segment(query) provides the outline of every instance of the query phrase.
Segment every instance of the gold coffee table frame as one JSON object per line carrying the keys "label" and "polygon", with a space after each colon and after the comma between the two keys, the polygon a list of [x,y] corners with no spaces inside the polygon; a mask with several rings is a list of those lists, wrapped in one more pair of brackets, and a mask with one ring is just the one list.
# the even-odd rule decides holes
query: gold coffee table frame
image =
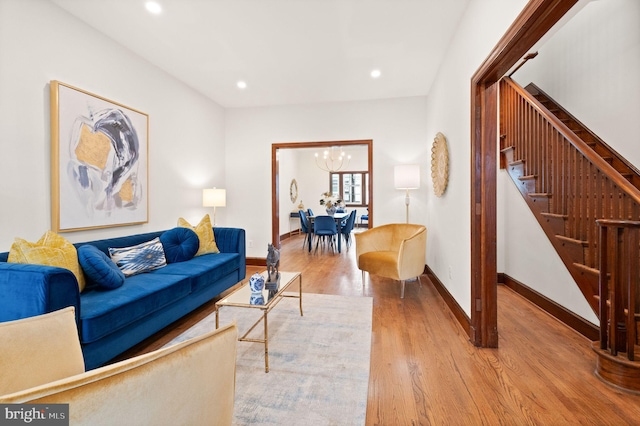
{"label": "gold coffee table frame", "polygon": [[[262,315],[260,319],[253,324],[247,332],[238,339],[239,341],[259,343],[263,343],[265,347],[265,372],[269,373],[268,348],[268,313],[285,297],[299,298],[300,315],[303,316],[302,303],[302,276],[300,272],[288,272],[280,271],[280,287],[275,295],[268,299],[269,290],[263,289],[262,294],[264,301],[263,305],[250,304],[251,292],[248,281],[232,293],[215,303],[216,311],[216,330],[219,326],[219,316],[220,308],[224,306],[232,306],[245,308],[258,309],[262,310]],[[264,324],[264,339],[246,338],[262,320]],[[299,296],[286,294],[285,296],[284,292],[296,279],[299,284]],[[261,273],[266,282],[267,271]]]}

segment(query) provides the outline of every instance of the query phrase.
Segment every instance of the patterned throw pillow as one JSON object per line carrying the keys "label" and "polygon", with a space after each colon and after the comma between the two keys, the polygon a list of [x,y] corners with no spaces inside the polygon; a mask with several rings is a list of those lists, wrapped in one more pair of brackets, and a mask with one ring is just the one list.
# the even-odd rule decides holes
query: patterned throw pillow
{"label": "patterned throw pillow", "polygon": [[159,238],[130,247],[118,248],[108,248],[111,258],[127,277],[137,274],[154,270],[163,267],[167,264],[163,248]]}
{"label": "patterned throw pillow", "polygon": [[190,228],[194,230],[198,236],[200,244],[199,249],[195,256],[198,256],[210,253],[220,253],[215,241],[214,233],[211,224],[209,215],[206,214],[197,226],[193,227],[189,222],[182,218],[178,218],[178,226],[183,227]]}
{"label": "patterned throw pillow", "polygon": [[85,289],[85,279],[79,264],[76,249],[72,244],[63,237],[54,232],[49,230],[35,243],[29,242],[20,238],[16,238],[10,249],[8,262],[26,264],[35,264],[60,267],[70,270],[77,278],[80,293]]}

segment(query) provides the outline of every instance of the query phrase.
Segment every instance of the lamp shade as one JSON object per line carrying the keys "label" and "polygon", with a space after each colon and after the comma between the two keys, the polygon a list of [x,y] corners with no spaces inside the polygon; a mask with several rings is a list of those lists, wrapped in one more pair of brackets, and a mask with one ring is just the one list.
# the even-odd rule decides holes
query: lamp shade
{"label": "lamp shade", "polygon": [[396,189],[416,189],[420,187],[420,165],[396,165],[394,169],[394,183]]}
{"label": "lamp shade", "polygon": [[213,188],[211,189],[203,189],[203,207],[226,207],[226,189],[221,189]]}

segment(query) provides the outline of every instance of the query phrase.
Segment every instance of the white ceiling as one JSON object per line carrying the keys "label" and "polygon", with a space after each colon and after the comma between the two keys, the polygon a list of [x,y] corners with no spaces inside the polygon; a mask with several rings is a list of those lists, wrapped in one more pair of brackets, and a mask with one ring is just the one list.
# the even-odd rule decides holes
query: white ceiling
{"label": "white ceiling", "polygon": [[[242,107],[374,99],[426,95],[469,0],[157,0],[163,8],[163,14],[152,15],[146,11],[143,0],[51,0],[52,2],[224,107]],[[369,74],[376,67],[383,73],[379,79],[372,79]],[[244,91],[236,87],[237,80],[245,80],[248,86]]]}

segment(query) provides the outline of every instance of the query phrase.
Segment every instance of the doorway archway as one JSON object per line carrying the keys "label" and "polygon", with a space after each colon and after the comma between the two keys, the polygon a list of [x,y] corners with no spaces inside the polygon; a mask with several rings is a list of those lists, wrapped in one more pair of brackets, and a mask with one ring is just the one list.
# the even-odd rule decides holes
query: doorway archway
{"label": "doorway archway", "polygon": [[281,149],[324,148],[336,146],[363,145],[367,147],[367,166],[369,174],[369,215],[368,226],[372,228],[374,217],[374,175],[372,154],[373,150],[373,140],[348,140],[346,141],[299,142],[281,143],[276,143],[272,144],[272,160],[271,158],[272,170],[272,243],[275,247],[280,248],[280,218],[279,205],[280,201],[279,186],[279,160],[278,151]]}

